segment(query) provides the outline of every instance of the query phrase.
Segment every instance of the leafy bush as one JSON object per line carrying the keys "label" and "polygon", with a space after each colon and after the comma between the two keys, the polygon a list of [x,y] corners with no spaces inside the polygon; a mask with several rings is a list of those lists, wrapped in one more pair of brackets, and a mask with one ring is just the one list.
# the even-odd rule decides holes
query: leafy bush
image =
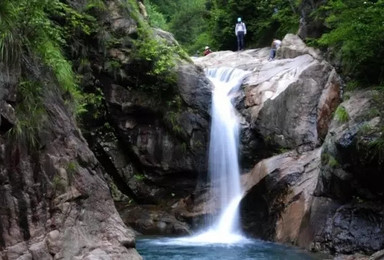
{"label": "leafy bush", "polygon": [[151,93],[156,93],[162,102],[173,98],[176,93],[176,74],[174,70],[176,59],[186,56],[185,55],[178,45],[171,45],[163,39],[154,36],[152,32],[144,27],[139,29],[139,33],[140,37],[136,40],[133,41],[133,51],[131,57],[135,66],[131,66],[132,74],[139,78],[131,80],[137,83],[133,87],[141,89]]}
{"label": "leafy bush", "polygon": [[[81,16],[64,4],[57,0],[48,1],[44,0],[34,0],[30,1],[24,0],[5,0],[1,2],[2,14],[1,12],[0,27],[1,31],[0,38],[0,58],[8,67],[19,66],[22,60],[26,57],[38,57],[53,71],[63,91],[70,93],[76,102],[74,103],[78,105],[81,95],[77,87],[75,74],[72,70],[72,66],[64,56],[61,47],[65,42],[65,30],[69,28],[81,27],[83,31],[84,29],[89,31],[89,27],[79,21]],[[65,27],[61,27],[52,21],[50,16],[54,16],[60,14],[65,15],[70,13],[69,17],[79,17],[76,19],[72,18],[69,26]]]}
{"label": "leafy bush", "polygon": [[149,0],[146,4],[146,8],[148,13],[149,18],[149,22],[151,26],[160,28],[164,30],[168,30],[168,26],[166,21],[164,15],[158,11],[158,7],[150,2]]}
{"label": "leafy bush", "polygon": [[383,20],[384,0],[359,1],[353,0],[330,0],[320,9],[320,13],[327,16],[326,23],[330,31],[324,34],[318,41],[322,46],[331,47],[336,58],[340,60],[342,65],[342,71],[344,74],[361,81],[378,83],[384,79],[384,66],[382,61],[384,57],[384,50],[382,47],[384,43],[384,27]]}
{"label": "leafy bush", "polygon": [[201,37],[202,34],[211,33],[209,21],[211,17],[209,1],[205,0],[191,0],[187,1],[183,0],[153,0],[149,1],[146,1],[146,6],[149,7],[148,11],[151,24],[153,24],[153,20],[158,20],[159,16],[158,14],[152,12],[152,8],[155,7],[155,10],[161,13],[167,25],[159,28],[168,29],[170,30],[178,41],[189,54],[194,54],[197,50],[202,49],[207,45],[213,46],[213,43],[210,37]]}
{"label": "leafy bush", "polygon": [[17,104],[15,108],[16,117],[16,123],[8,133],[9,138],[16,143],[24,145],[32,149],[38,147],[39,141],[39,136],[47,119],[47,114],[43,102],[43,90],[41,85],[39,82],[29,81],[22,81],[18,87],[17,98],[18,96]]}

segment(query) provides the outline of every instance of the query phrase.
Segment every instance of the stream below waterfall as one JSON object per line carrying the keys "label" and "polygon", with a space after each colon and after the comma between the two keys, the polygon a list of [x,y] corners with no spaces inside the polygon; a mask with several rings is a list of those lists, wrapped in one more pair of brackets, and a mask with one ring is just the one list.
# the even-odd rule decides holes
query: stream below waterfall
{"label": "stream below waterfall", "polygon": [[330,259],[322,255],[312,254],[299,249],[278,244],[259,240],[253,240],[249,239],[248,242],[231,244],[216,244],[196,243],[186,242],[182,239],[172,238],[162,238],[145,237],[137,239],[136,247],[138,251],[142,256],[144,260],[311,260]]}
{"label": "stream below waterfall", "polygon": [[237,112],[232,103],[231,94],[238,89],[248,72],[237,69],[223,67],[218,69],[212,69],[205,71],[214,86],[212,97],[212,119],[209,152],[209,170],[210,186],[211,212],[217,212],[206,220],[206,226],[195,236],[176,238],[158,238],[144,237],[137,240],[136,248],[145,260],[252,260],[264,260],[268,259],[275,260],[291,260],[322,259],[298,249],[274,243],[251,239],[243,235],[239,218],[239,205],[244,193],[241,188],[238,158],[239,128],[239,120]]}

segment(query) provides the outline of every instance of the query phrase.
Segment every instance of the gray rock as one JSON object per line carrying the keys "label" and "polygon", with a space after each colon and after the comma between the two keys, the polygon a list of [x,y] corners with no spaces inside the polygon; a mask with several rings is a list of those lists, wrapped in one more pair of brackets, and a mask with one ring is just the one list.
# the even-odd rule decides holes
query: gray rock
{"label": "gray rock", "polygon": [[[245,121],[242,131],[242,149],[245,157],[256,149],[252,148],[259,145],[259,151],[265,151],[264,146],[276,146],[290,149],[297,148],[301,151],[310,150],[320,145],[327,132],[332,115],[340,101],[340,93],[341,81],[331,65],[324,61],[317,50],[307,47],[300,38],[289,33],[283,38],[282,46],[278,52],[278,59],[271,62],[268,61],[268,49],[260,49],[241,52],[217,52],[194,60],[195,63],[203,68],[222,67],[233,67],[249,71],[250,73],[244,80],[242,88],[239,89],[234,101]],[[253,157],[267,156],[255,153]],[[249,142],[250,135],[256,141]],[[249,157],[250,162],[255,160]]]}
{"label": "gray rock", "polygon": [[318,170],[320,149],[299,155],[294,152],[289,152],[263,160],[254,167],[251,172],[242,176],[243,189],[245,190],[245,196],[241,203],[242,222],[245,230],[251,235],[284,243],[291,243],[295,245],[306,246],[308,242],[314,239],[311,227],[306,225],[311,213],[311,205],[313,201],[313,192],[316,186],[319,169]]}
{"label": "gray rock", "polygon": [[[58,87],[48,74],[44,74],[39,64],[35,64],[34,70],[39,71],[38,75],[46,79],[43,101],[43,105],[50,119],[44,124],[44,131],[40,131],[40,142],[38,147],[33,149],[19,139],[8,142],[2,139],[2,147],[0,171],[1,186],[0,191],[1,204],[0,213],[0,248],[3,259],[50,259],[54,257],[62,259],[71,259],[75,256],[83,257],[91,250],[101,248],[110,255],[114,254],[126,259],[141,259],[135,249],[123,247],[121,241],[134,241],[134,233],[124,225],[116,210],[103,176],[103,169],[89,148],[77,127],[73,117],[58,92]],[[57,237],[57,232],[63,234]]]}
{"label": "gray rock", "polygon": [[299,30],[297,34],[303,39],[310,38],[319,38],[325,30],[325,26],[321,19],[317,19],[312,15],[315,10],[327,1],[325,0],[304,0],[300,2],[299,10],[301,15]]}
{"label": "gray rock", "polygon": [[133,206],[124,208],[120,211],[123,219],[125,223],[132,227],[137,231],[144,235],[186,235],[191,233],[189,226],[185,223],[179,220],[175,216],[175,211],[169,210],[168,212],[155,206],[144,205],[142,206]]}

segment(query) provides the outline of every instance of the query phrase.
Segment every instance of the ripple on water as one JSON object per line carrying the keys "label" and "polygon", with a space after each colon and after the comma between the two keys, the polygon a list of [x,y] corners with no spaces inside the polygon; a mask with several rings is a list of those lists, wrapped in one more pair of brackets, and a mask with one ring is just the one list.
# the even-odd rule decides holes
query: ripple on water
{"label": "ripple on water", "polygon": [[324,259],[295,248],[259,240],[249,239],[243,237],[244,240],[238,243],[207,243],[203,241],[189,240],[192,238],[141,238],[137,240],[137,251],[143,256],[144,260],[301,260]]}

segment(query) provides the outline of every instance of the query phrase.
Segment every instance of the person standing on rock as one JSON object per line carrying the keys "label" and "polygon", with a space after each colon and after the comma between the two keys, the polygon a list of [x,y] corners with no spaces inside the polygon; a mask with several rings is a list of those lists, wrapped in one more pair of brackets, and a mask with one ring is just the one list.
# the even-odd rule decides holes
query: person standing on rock
{"label": "person standing on rock", "polygon": [[247,33],[245,24],[240,17],[239,17],[235,26],[235,34],[237,38],[237,43],[238,51],[239,51],[244,49],[244,38],[246,34]]}
{"label": "person standing on rock", "polygon": [[270,55],[268,61],[270,61],[274,59],[275,58],[277,49],[280,48],[281,44],[281,40],[275,39],[273,39],[271,46]]}

